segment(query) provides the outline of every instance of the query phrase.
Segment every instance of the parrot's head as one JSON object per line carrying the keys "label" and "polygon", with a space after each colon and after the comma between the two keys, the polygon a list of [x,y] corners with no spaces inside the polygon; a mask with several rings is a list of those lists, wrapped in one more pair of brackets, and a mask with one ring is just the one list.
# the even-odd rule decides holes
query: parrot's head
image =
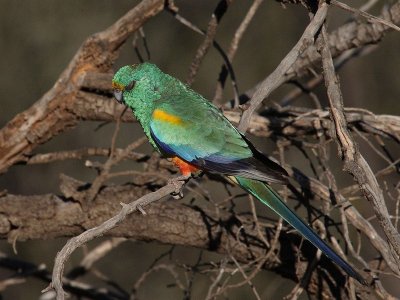
{"label": "parrot's head", "polygon": [[114,95],[117,101],[126,105],[135,110],[140,107],[144,107],[149,106],[153,102],[161,97],[160,93],[166,80],[165,78],[167,75],[162,72],[156,65],[149,63],[138,64],[125,66],[119,69],[112,80],[112,84]]}

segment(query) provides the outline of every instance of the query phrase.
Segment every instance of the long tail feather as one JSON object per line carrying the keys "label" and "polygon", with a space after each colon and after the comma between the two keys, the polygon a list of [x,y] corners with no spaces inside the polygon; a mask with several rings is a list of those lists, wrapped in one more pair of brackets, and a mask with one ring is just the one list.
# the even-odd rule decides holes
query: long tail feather
{"label": "long tail feather", "polygon": [[239,185],[250,193],[263,203],[268,206],[298,231],[299,231],[301,235],[311,242],[313,245],[319,249],[328,257],[343,269],[348,274],[359,281],[361,284],[367,285],[367,284],[363,277],[357,272],[330,247],[303,221],[283,202],[278,194],[269,186],[259,181],[258,181],[237,176],[234,177]]}

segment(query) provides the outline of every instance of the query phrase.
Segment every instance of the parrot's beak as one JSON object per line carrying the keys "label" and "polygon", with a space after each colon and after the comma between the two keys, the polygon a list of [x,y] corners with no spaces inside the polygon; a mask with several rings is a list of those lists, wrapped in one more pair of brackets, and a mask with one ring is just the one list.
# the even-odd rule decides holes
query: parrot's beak
{"label": "parrot's beak", "polygon": [[114,96],[119,103],[123,103],[123,94],[121,90],[119,89],[114,89],[113,93],[114,95]]}

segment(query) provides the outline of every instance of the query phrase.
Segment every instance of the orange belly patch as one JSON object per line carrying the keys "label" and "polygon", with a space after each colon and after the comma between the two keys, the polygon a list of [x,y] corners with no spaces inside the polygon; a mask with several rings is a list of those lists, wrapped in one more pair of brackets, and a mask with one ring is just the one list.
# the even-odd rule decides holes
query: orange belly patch
{"label": "orange belly patch", "polygon": [[199,171],[199,169],[183,160],[178,157],[174,157],[173,156],[172,161],[179,169],[182,175],[187,176],[198,171]]}

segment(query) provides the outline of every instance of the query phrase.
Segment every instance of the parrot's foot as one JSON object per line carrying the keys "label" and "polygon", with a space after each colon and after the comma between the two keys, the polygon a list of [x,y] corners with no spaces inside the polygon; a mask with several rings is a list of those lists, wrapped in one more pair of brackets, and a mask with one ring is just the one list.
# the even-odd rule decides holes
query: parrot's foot
{"label": "parrot's foot", "polygon": [[183,198],[183,187],[182,182],[185,183],[189,181],[192,176],[193,175],[189,174],[187,175],[182,175],[168,180],[168,184],[173,184],[175,187],[175,191],[172,193],[171,194],[173,198],[178,200],[182,198]]}
{"label": "parrot's foot", "polygon": [[201,178],[204,174],[205,173],[201,170],[197,170],[199,171],[193,172],[191,174],[192,178],[197,179],[197,178]]}

